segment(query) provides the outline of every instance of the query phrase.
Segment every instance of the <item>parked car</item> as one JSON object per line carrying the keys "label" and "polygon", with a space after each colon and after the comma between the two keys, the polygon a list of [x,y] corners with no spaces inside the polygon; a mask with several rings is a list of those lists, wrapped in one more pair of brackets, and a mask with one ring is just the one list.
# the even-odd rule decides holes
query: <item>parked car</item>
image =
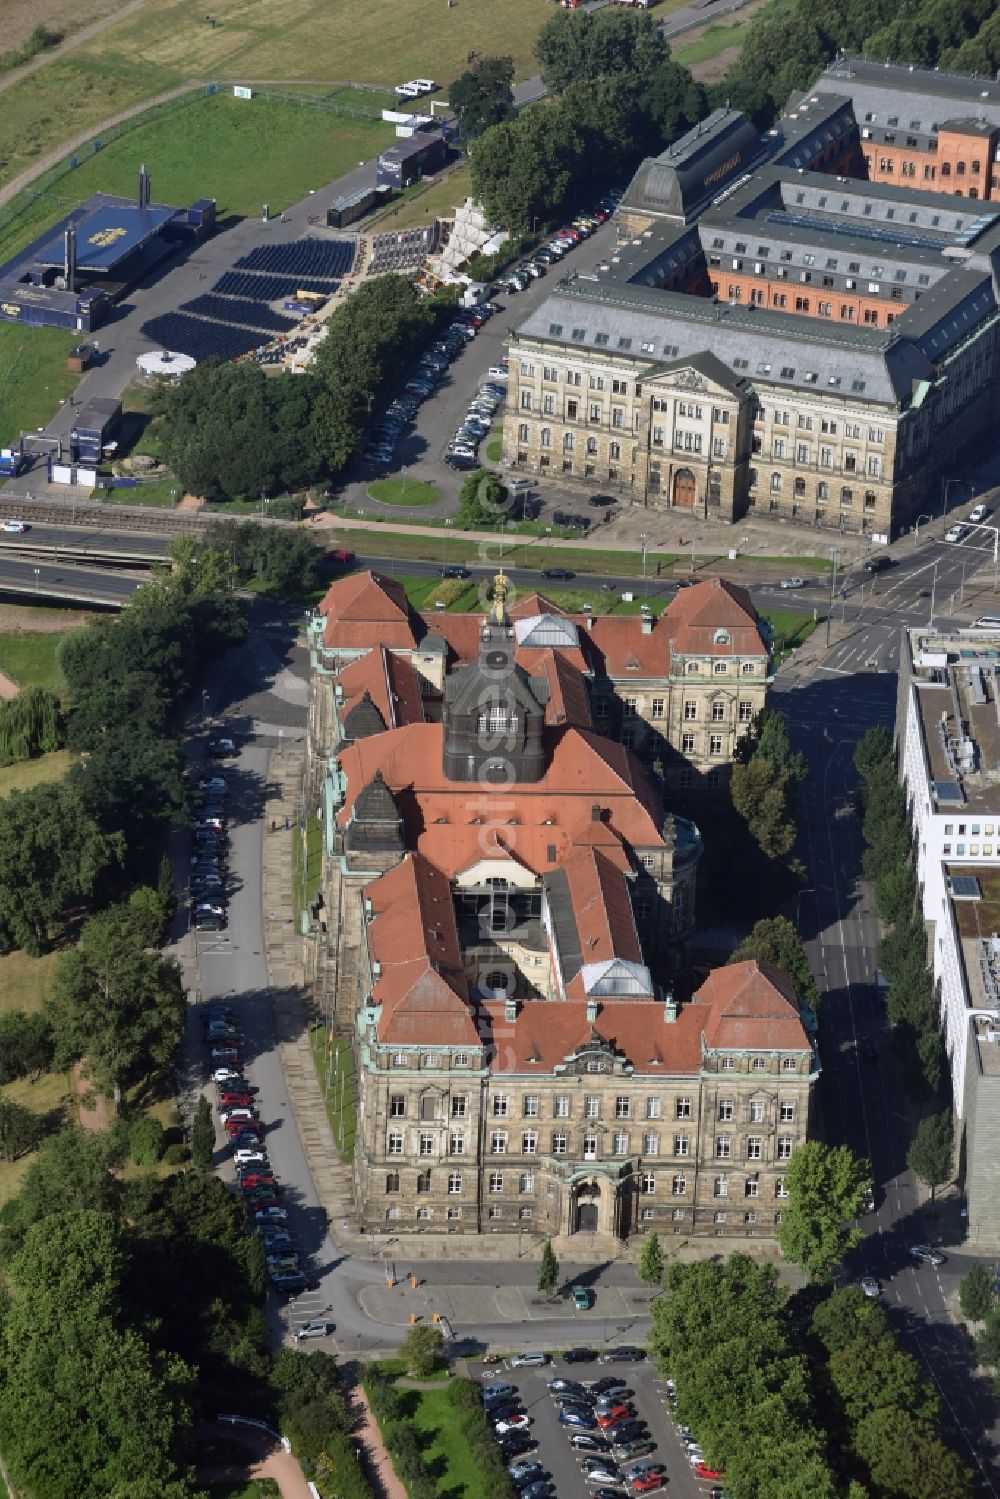
{"label": "parked car", "polygon": [[594,1297],[592,1291],[588,1288],[577,1286],[573,1286],[571,1293],[572,1304],[575,1310],[580,1311],[586,1311],[590,1309],[593,1304]]}
{"label": "parked car", "polygon": [[607,1349],[601,1356],[601,1363],[626,1362],[639,1362],[645,1360],[646,1356],[645,1350],[629,1345]]}
{"label": "parked car", "polygon": [[606,1453],[612,1450],[612,1445],[607,1438],[595,1433],[585,1431],[574,1433],[570,1436],[570,1443],[573,1448],[579,1451],[595,1453]]}
{"label": "parked car", "polygon": [[589,1385],[590,1394],[597,1397],[625,1387],[626,1381],[618,1376],[603,1376]]}
{"label": "parked car", "polygon": [[562,1356],[565,1363],[574,1363],[595,1362],[598,1356],[596,1350],[584,1347],[579,1347],[566,1350]]}
{"label": "parked car", "polygon": [[248,1166],[265,1164],[268,1160],[266,1153],[261,1150],[250,1147],[244,1147],[235,1151],[234,1160],[238,1166],[243,1165]]}
{"label": "parked car", "polygon": [[518,1387],[509,1383],[497,1383],[483,1388],[483,1400],[486,1405],[495,1400],[508,1398],[519,1395]]}
{"label": "parked car", "polygon": [[642,1475],[634,1480],[630,1480],[634,1493],[641,1494],[657,1491],[663,1487],[665,1480],[665,1472],[651,1472]]}
{"label": "parked car", "polygon": [[656,1445],[652,1440],[644,1438],[623,1442],[612,1442],[612,1454],[619,1462],[633,1460],[656,1452]]}
{"label": "parked car", "polygon": [[531,1426],[533,1420],[524,1412],[512,1412],[508,1415],[494,1422],[494,1430],[499,1436],[511,1431],[516,1431]]}
{"label": "parked car", "polygon": [[221,736],[210,740],[207,747],[209,756],[215,758],[228,758],[238,755],[237,743],[229,736]]}
{"label": "parked car", "polygon": [[541,1351],[531,1351],[513,1355],[510,1360],[511,1368],[524,1367],[534,1367],[543,1366],[548,1363],[548,1355]]}
{"label": "parked car", "polygon": [[697,1478],[706,1479],[720,1479],[725,1476],[721,1471],[713,1469],[704,1462],[700,1462],[694,1466],[694,1474]]}
{"label": "parked car", "polygon": [[299,1341],[325,1337],[331,1335],[334,1330],[334,1324],[322,1319],[313,1319],[296,1328],[294,1336]]}
{"label": "parked car", "polygon": [[544,1474],[543,1465],[535,1459],[519,1459],[508,1464],[507,1471],[516,1482],[529,1481]]}
{"label": "parked car", "polygon": [[549,1381],[547,1387],[552,1394],[575,1394],[581,1397],[589,1397],[585,1386],[577,1381],[562,1377],[558,1377]]}
{"label": "parked car", "polygon": [[560,1424],[575,1427],[581,1430],[592,1431],[597,1427],[596,1419],[593,1415],[576,1410],[564,1410],[560,1412],[559,1419]]}

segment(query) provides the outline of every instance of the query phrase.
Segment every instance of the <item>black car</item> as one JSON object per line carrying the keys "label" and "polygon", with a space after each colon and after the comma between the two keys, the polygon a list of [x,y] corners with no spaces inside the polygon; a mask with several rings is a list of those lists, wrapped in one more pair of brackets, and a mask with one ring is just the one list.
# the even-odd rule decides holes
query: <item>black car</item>
{"label": "black car", "polygon": [[443,579],[466,579],[471,576],[471,572],[469,568],[461,565],[448,565],[440,568],[440,574]]}
{"label": "black car", "polygon": [[601,1362],[605,1363],[620,1362],[641,1362],[647,1357],[644,1349],[623,1344],[622,1346],[608,1349],[601,1357]]}
{"label": "black car", "polygon": [[235,741],[227,736],[208,741],[208,755],[214,758],[225,758],[234,756],[238,753]]}
{"label": "black car", "polygon": [[589,1387],[590,1394],[595,1397],[599,1397],[610,1392],[625,1388],[626,1382],[621,1377],[613,1376],[605,1376],[592,1383]]}
{"label": "black car", "polygon": [[598,1356],[597,1351],[590,1348],[579,1347],[567,1350],[563,1355],[564,1362],[569,1363],[580,1363],[597,1361]]}
{"label": "black car", "polygon": [[226,923],[225,918],[213,914],[196,912],[193,919],[193,924],[199,931],[220,932],[225,929]]}
{"label": "black car", "polygon": [[885,553],[878,553],[867,558],[864,564],[865,569],[868,573],[873,574],[880,572],[894,565],[894,559]]}
{"label": "black car", "polygon": [[616,498],[609,494],[603,494],[599,493],[590,497],[589,502],[590,506],[594,508],[606,508],[612,506],[617,503]]}
{"label": "black car", "polygon": [[545,579],[566,581],[571,580],[575,575],[571,570],[560,567],[555,567],[542,570],[542,575]]}
{"label": "black car", "polygon": [[508,1434],[498,1442],[498,1449],[503,1461],[510,1461],[535,1450],[538,1445],[537,1441],[527,1433],[513,1432]]}
{"label": "black car", "polygon": [[610,1429],[610,1433],[613,1445],[617,1446],[642,1439],[648,1436],[648,1425],[642,1418],[631,1418],[618,1424]]}

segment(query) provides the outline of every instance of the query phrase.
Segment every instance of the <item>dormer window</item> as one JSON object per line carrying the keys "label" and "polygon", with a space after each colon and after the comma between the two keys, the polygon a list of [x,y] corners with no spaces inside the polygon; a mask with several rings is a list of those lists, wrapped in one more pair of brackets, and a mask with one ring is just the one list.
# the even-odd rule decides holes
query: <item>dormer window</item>
{"label": "dormer window", "polygon": [[509,714],[505,707],[494,705],[487,711],[480,712],[477,719],[477,731],[481,734],[508,734],[516,732],[518,725],[518,720],[516,714]]}
{"label": "dormer window", "polygon": [[730,642],[730,635],[725,629],[717,629],[713,637],[714,643],[718,645],[728,645]]}

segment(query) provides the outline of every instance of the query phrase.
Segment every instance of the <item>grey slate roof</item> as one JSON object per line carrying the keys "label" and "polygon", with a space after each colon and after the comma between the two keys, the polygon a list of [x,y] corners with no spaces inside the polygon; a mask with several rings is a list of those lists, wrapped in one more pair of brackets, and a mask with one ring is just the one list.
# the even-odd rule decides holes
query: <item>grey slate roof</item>
{"label": "grey slate roof", "polygon": [[842,56],[830,63],[807,94],[834,93],[853,97],[857,120],[862,127],[866,124],[885,126],[895,119],[900,130],[918,134],[934,134],[950,119],[983,118],[995,125],[1000,125],[1000,83],[935,70],[883,64]]}
{"label": "grey slate roof", "polygon": [[655,158],[647,158],[638,169],[622,199],[621,208],[665,216],[682,221],[691,217],[734,176],[746,171],[765,154],[759,134],[740,112],[726,108],[716,110]]}
{"label": "grey slate roof", "polygon": [[[933,367],[912,343],[890,330],[839,324],[823,324],[788,313],[772,312],[670,292],[565,281],[520,324],[519,336],[594,353],[598,333],[609,334],[608,355],[626,351],[630,360],[647,358],[650,365],[683,364],[702,354],[712,354],[735,374],[752,382],[863,397],[866,403],[896,406],[911,397],[913,381],[933,379]],[[631,339],[629,350],[618,350],[618,340]],[[584,337],[573,339],[573,330],[583,331]]]}

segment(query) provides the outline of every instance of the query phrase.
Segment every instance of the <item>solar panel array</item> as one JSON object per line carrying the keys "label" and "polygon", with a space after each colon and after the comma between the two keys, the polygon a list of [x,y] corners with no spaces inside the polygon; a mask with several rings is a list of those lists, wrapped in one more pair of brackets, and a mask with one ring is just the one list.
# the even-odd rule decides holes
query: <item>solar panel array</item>
{"label": "solar panel array", "polygon": [[222,296],[251,298],[255,300],[270,301],[293,297],[296,291],[300,290],[332,296],[336,291],[339,283],[333,280],[262,274],[228,270],[212,287],[212,291]]}
{"label": "solar panel array", "polygon": [[268,340],[257,331],[209,321],[205,319],[180,313],[167,313],[144,323],[141,331],[154,342],[166,349],[189,355],[199,361],[215,356],[225,360],[231,360],[260,347]]}
{"label": "solar panel array", "polygon": [[247,300],[209,294],[205,294],[181,305],[179,311],[275,333],[288,332],[295,324],[295,319],[275,313],[265,302]]}
{"label": "solar panel array", "polygon": [[332,278],[339,278],[350,272],[355,256],[355,246],[352,240],[303,240],[295,242],[259,246],[235,263],[235,269]]}

